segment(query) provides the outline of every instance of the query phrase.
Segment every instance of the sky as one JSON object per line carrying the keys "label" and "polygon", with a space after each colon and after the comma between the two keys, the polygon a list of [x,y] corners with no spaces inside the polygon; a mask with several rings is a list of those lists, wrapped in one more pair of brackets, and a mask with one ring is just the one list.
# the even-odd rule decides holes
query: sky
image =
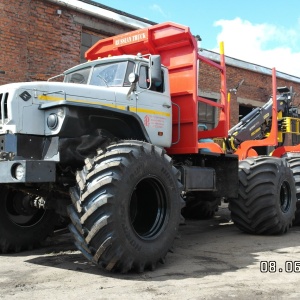
{"label": "sky", "polygon": [[300,0],[294,0],[205,0],[187,0],[183,1],[175,0],[131,0],[127,1],[121,0],[92,0],[94,1],[125,12],[159,23],[170,21],[190,27],[192,34],[201,36],[201,48],[219,52],[219,43],[223,40],[225,47],[225,55],[248,62],[270,68],[275,67],[277,71],[300,77]]}

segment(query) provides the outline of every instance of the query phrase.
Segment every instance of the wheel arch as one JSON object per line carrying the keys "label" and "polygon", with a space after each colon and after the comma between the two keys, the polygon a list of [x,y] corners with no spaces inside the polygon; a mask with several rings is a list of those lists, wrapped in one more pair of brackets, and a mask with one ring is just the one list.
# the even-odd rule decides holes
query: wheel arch
{"label": "wheel arch", "polygon": [[66,109],[66,117],[65,117],[61,128],[58,134],[59,136],[68,137],[81,136],[89,133],[97,129],[105,130],[114,136],[120,139],[129,139],[142,140],[147,142],[151,142],[148,134],[141,120],[138,115],[127,110],[123,110],[99,105],[80,103],[65,101],[59,101],[59,102],[41,105],[40,110],[46,110],[60,107]]}

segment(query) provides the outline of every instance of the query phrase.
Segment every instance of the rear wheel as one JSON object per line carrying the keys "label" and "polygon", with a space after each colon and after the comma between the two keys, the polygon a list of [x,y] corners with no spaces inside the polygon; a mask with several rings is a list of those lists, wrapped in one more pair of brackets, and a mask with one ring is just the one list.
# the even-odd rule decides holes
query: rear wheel
{"label": "rear wheel", "polygon": [[254,158],[248,158],[240,162],[239,169],[239,195],[237,199],[230,199],[229,204],[229,208],[231,212],[232,219],[238,228],[245,232],[257,234],[281,234],[286,232],[292,225],[296,208],[296,192],[293,174],[285,160],[273,157],[258,157]]}
{"label": "rear wheel", "polygon": [[3,254],[11,251],[16,252],[23,250],[31,249],[40,245],[40,243],[53,233],[54,227],[58,221],[58,217],[54,210],[47,210],[31,207],[30,203],[32,200],[31,196],[20,191],[9,189],[5,185],[0,185],[0,250]]}
{"label": "rear wheel", "polygon": [[112,145],[101,151],[93,160],[87,159],[85,168],[77,174],[77,186],[71,190],[73,205],[69,207],[69,213],[72,223],[69,227],[76,240],[75,244],[88,259],[108,270],[126,272],[133,269],[141,273],[145,269],[154,269],[158,261],[162,261],[172,245],[178,229],[180,218],[180,213],[183,201],[180,196],[180,185],[177,179],[178,171],[171,165],[171,160],[162,149],[146,143],[137,141],[131,141]]}
{"label": "rear wheel", "polygon": [[296,195],[297,199],[296,208],[295,218],[293,224],[294,225],[300,225],[300,157],[298,156],[290,156],[292,157],[287,157],[285,158],[289,165],[293,173],[294,181],[295,179]]}

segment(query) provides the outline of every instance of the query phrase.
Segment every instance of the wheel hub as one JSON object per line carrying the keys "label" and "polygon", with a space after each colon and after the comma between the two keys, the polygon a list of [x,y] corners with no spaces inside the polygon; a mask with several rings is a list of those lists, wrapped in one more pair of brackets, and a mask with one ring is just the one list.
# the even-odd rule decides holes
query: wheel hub
{"label": "wheel hub", "polygon": [[10,191],[6,199],[6,208],[7,214],[10,220],[17,225],[22,227],[24,226],[28,227],[33,225],[39,222],[43,216],[45,212],[45,210],[33,207],[33,202],[34,198],[31,196],[24,193],[20,191]]}
{"label": "wheel hub", "polygon": [[281,185],[280,196],[280,206],[283,213],[287,213],[289,210],[291,203],[291,192],[289,184],[287,182],[283,182],[282,187]]}
{"label": "wheel hub", "polygon": [[132,194],[130,205],[130,217],[133,228],[137,235],[141,238],[147,240],[155,238],[163,229],[167,215],[167,200],[164,188],[161,182],[156,178],[152,177],[148,177],[141,180],[136,186]]}
{"label": "wheel hub", "polygon": [[24,193],[19,192],[17,193],[16,193],[13,199],[13,203],[14,209],[17,214],[22,215],[28,216],[33,214],[38,210],[32,206],[33,200],[33,199],[31,196],[23,194]]}

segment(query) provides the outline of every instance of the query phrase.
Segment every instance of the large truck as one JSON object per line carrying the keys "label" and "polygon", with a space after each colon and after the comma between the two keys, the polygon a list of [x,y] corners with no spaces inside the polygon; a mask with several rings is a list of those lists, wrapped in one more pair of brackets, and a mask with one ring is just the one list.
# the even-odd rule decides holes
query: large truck
{"label": "large truck", "polygon": [[[77,247],[88,260],[107,270],[125,273],[131,270],[142,272],[147,269],[153,270],[159,262],[163,262],[178,232],[183,207],[188,218],[191,205],[196,210],[201,210],[204,203],[214,203],[222,199],[229,201],[233,217],[239,228],[247,232],[265,234],[280,234],[286,232],[292,225],[295,215],[297,196],[294,174],[286,155],[299,152],[299,147],[288,148],[278,147],[277,134],[277,118],[272,119],[271,134],[262,140],[281,150],[274,151],[272,156],[259,156],[245,140],[232,151],[222,148],[214,139],[229,139],[229,104],[227,96],[224,50],[221,43],[220,64],[199,55],[197,43],[188,27],[169,22],[101,40],[86,52],[87,62],[69,69],[62,74],[64,81],[54,78],[46,82],[28,82],[7,84],[0,87],[0,138],[1,142],[0,157],[0,249],[2,253],[32,248],[39,244],[63,222],[70,220],[69,229],[73,236]],[[220,98],[217,102],[198,96],[198,73],[199,63],[207,65],[220,73]],[[214,128],[205,130],[198,118],[199,102],[219,109],[218,123]],[[274,83],[273,92],[273,114],[277,114],[276,99],[276,88]],[[293,156],[297,166],[300,158]]]}

